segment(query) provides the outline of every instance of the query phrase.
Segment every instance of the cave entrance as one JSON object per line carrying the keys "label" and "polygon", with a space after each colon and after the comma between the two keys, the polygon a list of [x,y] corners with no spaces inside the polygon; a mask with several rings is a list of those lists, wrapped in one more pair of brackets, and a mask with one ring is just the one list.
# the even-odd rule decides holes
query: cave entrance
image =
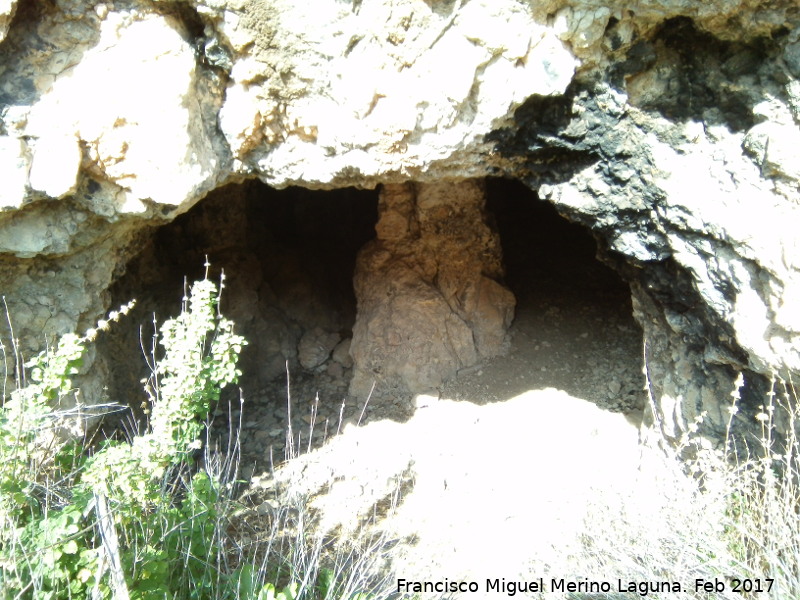
{"label": "cave entrance", "polygon": [[487,209],[499,232],[506,273],[505,282],[517,299],[515,318],[510,330],[511,343],[507,355],[491,360],[449,384],[445,392],[450,397],[475,401],[501,401],[529,390],[556,388],[614,411],[629,412],[641,409],[644,401],[641,370],[641,329],[632,317],[630,289],[613,270],[596,259],[597,245],[588,230],[561,217],[550,203],[539,199],[534,191],[516,180],[490,179],[486,181]]}
{"label": "cave entrance", "polygon": [[[184,284],[202,277],[207,256],[214,274],[225,269],[226,281],[222,309],[248,341],[240,363],[244,375],[240,385],[246,402],[242,418],[244,446],[262,452],[271,446],[279,452],[285,441],[287,418],[287,362],[289,367],[296,430],[306,428],[306,436],[329,437],[343,420],[359,418],[366,398],[347,394],[354,373],[349,345],[356,320],[356,299],[353,286],[357,255],[376,237],[379,191],[349,189],[318,191],[296,188],[278,191],[253,180],[217,189],[185,214],[149,233],[110,291],[114,306],[136,297],[138,306],[118,331],[106,338],[103,354],[112,358],[110,384],[113,396],[135,408],[143,401],[139,380],[147,374],[139,344],[149,345],[154,313],[159,323],[179,310]],[[442,396],[474,402],[501,401],[530,390],[554,387],[612,410],[628,412],[642,407],[641,332],[632,317],[629,289],[614,272],[596,259],[596,243],[587,230],[560,217],[552,206],[516,180],[489,179],[485,189],[487,214],[499,233],[507,284],[517,300],[508,353],[461,370],[440,388]],[[374,400],[365,416],[392,417],[392,403],[400,407],[407,399]],[[391,240],[394,233],[385,223],[377,229]],[[430,186],[421,201],[431,203],[430,192],[442,189]],[[307,425],[312,416],[317,425],[312,433]],[[234,399],[233,418],[237,417],[238,398]],[[499,295],[483,295],[491,303]]]}
{"label": "cave entrance", "polygon": [[[137,410],[143,399],[139,380],[147,374],[140,347],[140,324],[144,346],[151,344],[153,313],[160,323],[179,311],[184,283],[202,278],[207,256],[215,279],[222,268],[226,273],[222,310],[248,342],[239,361],[243,374],[240,384],[246,404],[242,414],[243,442],[283,445],[287,410],[287,361],[291,378],[293,402],[299,419],[308,418],[314,398],[319,397],[319,419],[337,418],[342,401],[346,397],[352,363],[348,350],[356,313],[356,301],[352,284],[356,253],[373,236],[377,212],[377,192],[350,188],[331,191],[316,191],[300,188],[275,190],[256,180],[218,188],[177,219],[150,232],[139,246],[143,249],[125,266],[125,272],[110,289],[114,306],[136,297],[138,305],[117,333],[109,336],[104,353],[112,358],[110,383],[114,396]],[[233,398],[234,418],[238,417],[238,398]],[[347,407],[345,418],[357,408]],[[224,406],[217,409],[220,415],[228,410]]]}

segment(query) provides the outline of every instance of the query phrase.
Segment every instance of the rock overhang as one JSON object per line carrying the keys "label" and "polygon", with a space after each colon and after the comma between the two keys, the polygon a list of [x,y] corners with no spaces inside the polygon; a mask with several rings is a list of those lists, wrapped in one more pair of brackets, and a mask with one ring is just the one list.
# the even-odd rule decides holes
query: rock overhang
{"label": "rock overhang", "polygon": [[[681,429],[738,370],[787,377],[800,370],[800,336],[793,290],[798,289],[797,234],[790,225],[796,212],[798,178],[790,149],[798,131],[797,30],[788,2],[640,3],[635,12],[608,3],[424,2],[301,4],[281,1],[242,1],[161,3],[153,10],[133,2],[99,4],[89,12],[82,3],[65,1],[48,8],[12,3],[0,23],[10,22],[1,50],[7,68],[0,76],[3,217],[0,235],[7,266],[3,286],[15,296],[32,346],[40,329],[58,332],[89,323],[105,309],[107,290],[134,251],[140,231],[175,218],[222,184],[256,177],[277,189],[296,184],[315,189],[415,182],[430,184],[502,175],[519,178],[555,204],[564,215],[591,228],[609,259],[632,282],[639,317],[658,352],[650,358],[673,382],[656,391],[684,408],[673,416]],[[687,357],[683,375],[669,357],[677,351]],[[52,298],[53,285],[71,291]],[[763,219],[748,218],[756,206]]]}

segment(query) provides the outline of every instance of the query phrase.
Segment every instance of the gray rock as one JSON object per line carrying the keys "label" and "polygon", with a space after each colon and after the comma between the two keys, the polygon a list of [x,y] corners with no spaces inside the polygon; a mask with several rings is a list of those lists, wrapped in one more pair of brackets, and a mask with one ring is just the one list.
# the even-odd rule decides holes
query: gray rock
{"label": "gray rock", "polygon": [[424,392],[437,387],[463,369],[477,364],[480,358],[498,355],[507,347],[506,334],[513,318],[515,298],[499,281],[503,274],[498,236],[484,219],[484,188],[478,181],[455,183],[384,186],[381,192],[379,221],[376,226],[377,238],[361,251],[356,268],[355,287],[359,308],[350,351],[354,361],[354,373],[349,392],[355,397],[366,397],[376,382],[379,394],[386,390]]}
{"label": "gray rock", "polygon": [[352,338],[346,338],[337,344],[332,353],[332,359],[345,368],[351,368],[353,365],[353,360],[350,351],[352,340]]}
{"label": "gray rock", "polygon": [[800,78],[800,41],[795,41],[795,42],[787,44],[784,49],[783,58],[789,70],[794,77]]}
{"label": "gray rock", "polygon": [[300,340],[298,347],[298,359],[301,365],[307,369],[313,369],[323,364],[330,357],[331,353],[341,339],[340,334],[333,332],[327,332],[321,328],[316,328],[306,332]]}

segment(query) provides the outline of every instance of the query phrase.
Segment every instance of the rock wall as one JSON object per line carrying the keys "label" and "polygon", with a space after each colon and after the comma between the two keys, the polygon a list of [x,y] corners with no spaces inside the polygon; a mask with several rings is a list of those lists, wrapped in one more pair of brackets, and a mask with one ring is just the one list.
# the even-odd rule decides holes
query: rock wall
{"label": "rock wall", "polygon": [[375,384],[378,395],[393,387],[418,393],[434,390],[462,369],[476,365],[481,359],[499,355],[505,348],[507,330],[513,318],[514,295],[500,283],[503,273],[498,235],[487,224],[484,212],[485,194],[480,181],[454,183],[385,185],[381,191],[376,236],[359,254],[354,281],[358,309],[351,350],[355,365],[350,394],[364,398]]}
{"label": "rock wall", "polygon": [[[499,347],[511,300],[492,281],[499,279],[499,250],[477,259],[481,244],[493,238],[480,214],[476,180],[489,175],[519,178],[596,236],[608,261],[631,283],[636,317],[643,326],[654,417],[672,437],[705,410],[707,430],[719,433],[727,423],[726,405],[737,374],[745,372],[745,426],[770,378],[800,375],[800,255],[798,171],[794,150],[800,140],[800,19],[795,2],[780,0],[646,1],[630,4],[589,0],[363,0],[304,3],[286,0],[77,1],[12,0],[0,3],[0,283],[24,350],[41,348],[46,336],[88,326],[109,307],[110,290],[153,227],[169,223],[223,184],[257,178],[276,188],[294,185],[323,189],[384,186],[378,239],[362,253],[356,284],[360,307],[354,390],[361,390],[384,358],[391,359],[389,331],[402,337],[404,327],[369,328],[369,320],[390,318],[388,306],[438,306],[427,314],[440,361],[417,372],[405,358],[392,367],[400,382],[413,388],[430,386]],[[383,288],[406,259],[404,293],[387,304],[370,290]],[[454,275],[440,258],[450,244],[465,254],[465,272]],[[457,225],[464,233],[428,233],[434,223]],[[100,383],[87,387],[87,402],[103,399]],[[464,199],[444,199],[454,189],[464,190]],[[413,248],[436,246],[428,258]]]}
{"label": "rock wall", "polygon": [[99,340],[99,354],[108,358],[113,375],[110,385],[113,395],[136,407],[141,401],[140,378],[147,376],[139,339],[151,339],[153,315],[160,321],[178,312],[185,282],[202,278],[206,259],[210,262],[210,277],[217,278],[223,269],[226,281],[221,303],[224,314],[234,320],[238,330],[249,341],[241,356],[242,388],[248,400],[271,395],[275,386],[281,399],[285,394],[287,364],[296,381],[304,372],[330,375],[335,380],[349,378],[352,363],[347,350],[356,316],[356,299],[351,288],[357,251],[373,236],[377,201],[377,192],[350,188],[320,193],[298,188],[278,191],[255,181],[228,185],[211,192],[199,205],[170,223],[141,236],[136,256],[127,263],[125,272],[110,288],[113,306],[136,296],[137,305],[126,319]]}
{"label": "rock wall", "polygon": [[[709,413],[704,426],[718,434],[724,434],[734,377],[743,371],[754,402],[738,417],[747,422],[764,399],[765,377],[791,378],[800,368],[796,291],[798,284],[797,180],[785,144],[797,134],[796,81],[791,74],[792,35],[784,33],[778,41],[761,38],[749,43],[722,41],[702,31],[686,18],[667,20],[649,39],[630,49],[629,54],[647,58],[619,62],[608,81],[577,81],[562,98],[532,99],[516,113],[517,127],[495,134],[504,153],[521,157],[523,178],[569,217],[588,226],[604,244],[606,257],[632,284],[635,315],[644,328],[647,359],[657,415],[667,433],[674,437],[703,412]],[[763,137],[768,129],[777,136],[772,160],[767,157],[773,138]]]}

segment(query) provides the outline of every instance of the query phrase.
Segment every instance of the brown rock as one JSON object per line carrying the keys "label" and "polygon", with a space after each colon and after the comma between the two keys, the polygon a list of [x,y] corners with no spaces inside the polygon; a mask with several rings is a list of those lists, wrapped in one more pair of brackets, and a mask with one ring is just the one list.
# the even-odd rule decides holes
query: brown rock
{"label": "brown rock", "polygon": [[298,345],[298,359],[301,365],[307,369],[312,369],[324,363],[329,357],[332,351],[341,339],[338,333],[328,332],[318,327],[304,333]]}
{"label": "brown rock", "polygon": [[460,369],[474,365],[484,358],[499,354],[504,350],[506,333],[513,317],[514,296],[496,280],[502,277],[501,254],[497,234],[488,225],[484,217],[484,191],[481,182],[466,181],[435,184],[386,185],[381,192],[377,239],[362,249],[357,262],[355,281],[358,311],[351,349],[355,365],[351,393],[363,397],[374,384],[414,392],[426,391],[439,386]]}

